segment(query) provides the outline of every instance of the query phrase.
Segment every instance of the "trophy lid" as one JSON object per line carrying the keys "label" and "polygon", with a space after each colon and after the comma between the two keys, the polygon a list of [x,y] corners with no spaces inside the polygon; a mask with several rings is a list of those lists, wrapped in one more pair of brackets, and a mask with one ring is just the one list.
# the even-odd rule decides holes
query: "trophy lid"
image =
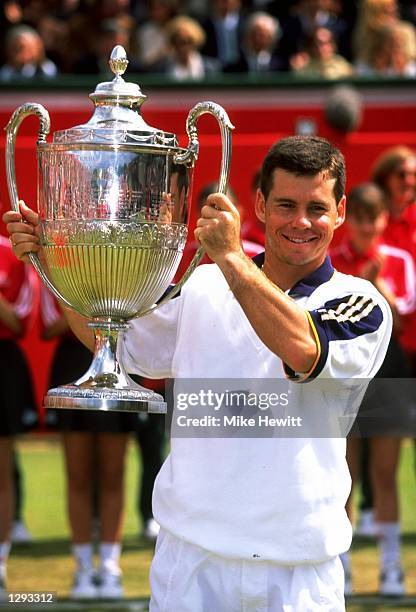
{"label": "trophy lid", "polygon": [[138,84],[125,81],[122,77],[129,63],[125,50],[120,44],[113,48],[110,58],[109,65],[116,77],[111,81],[103,82],[97,85],[95,91],[89,95],[93,102],[95,107],[94,113],[87,123],[66,130],[54,132],[54,143],[71,144],[79,143],[98,144],[122,144],[176,147],[178,143],[175,135],[155,128],[148,125],[141,116],[141,106],[147,96],[143,94]]}

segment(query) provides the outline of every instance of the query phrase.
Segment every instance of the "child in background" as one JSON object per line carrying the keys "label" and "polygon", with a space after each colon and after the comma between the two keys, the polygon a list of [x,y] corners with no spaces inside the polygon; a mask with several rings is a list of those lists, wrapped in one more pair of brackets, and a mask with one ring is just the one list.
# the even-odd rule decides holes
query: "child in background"
{"label": "child in background", "polygon": [[14,513],[13,454],[15,439],[17,435],[30,430],[37,425],[37,416],[29,367],[18,343],[25,331],[33,308],[33,289],[28,266],[17,260],[12,253],[10,242],[0,235],[0,602],[6,599],[6,571],[11,539],[11,532]]}
{"label": "child in background", "polygon": [[[64,454],[67,485],[67,503],[73,555],[77,565],[70,595],[70,599],[122,599],[124,595],[120,562],[124,508],[124,469],[125,453],[130,433],[136,429],[137,415],[123,412],[106,412],[69,409],[47,409],[46,425],[61,433]],[[73,335],[57,302],[49,291],[41,286],[41,315],[44,339],[59,338],[52,365],[49,386],[55,387],[78,379],[90,365],[93,355]],[[97,502],[99,515],[99,568],[94,567],[94,518]]]}
{"label": "child in background", "polygon": [[[341,272],[364,278],[372,282],[389,302],[393,313],[394,326],[392,338],[384,363],[377,376],[383,378],[405,377],[407,372],[405,356],[397,340],[400,329],[400,316],[415,309],[415,271],[412,257],[407,251],[383,244],[382,235],[388,223],[388,214],[384,193],[376,184],[363,183],[350,192],[347,202],[347,212],[348,236],[331,251],[331,259],[335,268]],[[370,467],[381,559],[380,584],[380,594],[398,597],[404,593],[404,584],[400,553],[399,499],[396,480],[401,440],[390,428],[380,436],[375,428],[369,431]],[[347,441],[347,457],[353,483],[357,480],[361,439],[350,436]],[[349,553],[345,553],[342,558],[346,576],[345,585],[346,595],[352,591]],[[352,520],[352,493],[346,506],[349,516]],[[378,403],[377,389],[371,397],[371,408]],[[368,420],[372,428],[376,427],[376,421]],[[396,404],[392,398],[392,406]]]}

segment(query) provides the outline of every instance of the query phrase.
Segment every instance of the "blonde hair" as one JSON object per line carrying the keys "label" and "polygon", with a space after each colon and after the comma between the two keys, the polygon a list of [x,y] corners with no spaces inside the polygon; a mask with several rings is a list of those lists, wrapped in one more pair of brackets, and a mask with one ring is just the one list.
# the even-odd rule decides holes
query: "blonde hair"
{"label": "blonde hair", "polygon": [[352,44],[355,60],[359,59],[361,61],[368,62],[371,51],[372,41],[374,34],[380,28],[390,22],[391,18],[385,11],[389,8],[397,10],[397,0],[361,0],[357,21],[352,36]]}
{"label": "blonde hair", "polygon": [[167,25],[166,29],[169,41],[173,43],[177,35],[182,31],[186,31],[187,35],[192,39],[195,46],[198,50],[205,43],[206,37],[205,33],[197,21],[184,15],[181,15],[170,20]]}

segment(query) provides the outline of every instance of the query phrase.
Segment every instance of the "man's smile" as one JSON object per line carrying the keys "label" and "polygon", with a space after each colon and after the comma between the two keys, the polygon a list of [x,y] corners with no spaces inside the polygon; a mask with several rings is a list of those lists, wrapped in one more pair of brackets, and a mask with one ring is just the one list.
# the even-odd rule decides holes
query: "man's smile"
{"label": "man's smile", "polygon": [[282,234],[283,237],[290,242],[296,244],[302,244],[309,243],[317,239],[316,235],[308,238],[302,237],[289,236],[285,234]]}

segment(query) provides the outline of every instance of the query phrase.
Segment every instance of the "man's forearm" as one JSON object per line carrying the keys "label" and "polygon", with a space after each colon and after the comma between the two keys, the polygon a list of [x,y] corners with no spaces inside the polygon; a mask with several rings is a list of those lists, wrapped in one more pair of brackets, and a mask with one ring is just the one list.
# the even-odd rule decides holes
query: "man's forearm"
{"label": "man's forearm", "polygon": [[267,347],[279,357],[292,369],[297,372],[307,372],[312,368],[317,356],[317,345],[306,312],[260,271],[251,260],[244,255],[236,254],[222,261],[219,265],[230,287],[241,306],[256,333]]}

